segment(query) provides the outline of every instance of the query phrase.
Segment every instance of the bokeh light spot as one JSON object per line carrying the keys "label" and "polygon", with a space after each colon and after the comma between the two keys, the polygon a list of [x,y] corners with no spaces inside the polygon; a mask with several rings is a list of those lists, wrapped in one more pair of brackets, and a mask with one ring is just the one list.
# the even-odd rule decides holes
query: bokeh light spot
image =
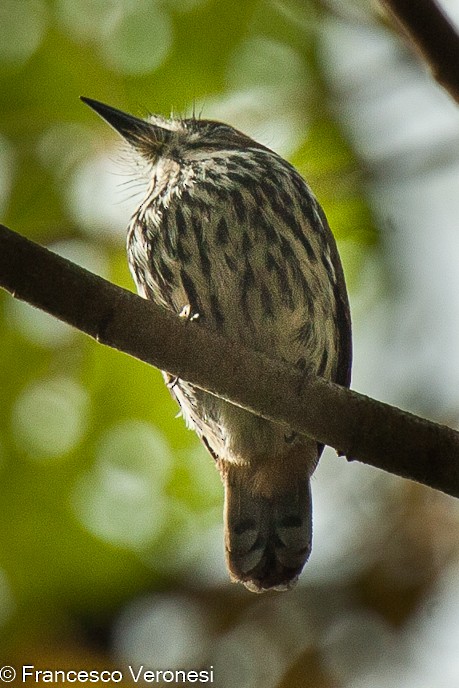
{"label": "bokeh light spot", "polygon": [[12,415],[12,432],[18,447],[34,460],[43,461],[60,457],[71,451],[81,439],[86,429],[89,410],[89,398],[87,392],[73,380],[62,377],[31,383],[19,396],[14,405]]}
{"label": "bokeh light spot", "polygon": [[0,62],[18,64],[24,63],[37,50],[40,45],[47,27],[47,14],[45,4],[40,0],[3,0],[0,4]]}
{"label": "bokeh light spot", "polygon": [[141,74],[149,72],[159,67],[166,57],[171,47],[173,38],[171,22],[169,16],[153,3],[142,1],[132,5],[130,11],[119,14],[118,21],[106,35],[100,46],[103,55],[109,65],[117,71],[130,74]]}
{"label": "bokeh light spot", "polygon": [[[68,203],[69,209],[76,222],[82,229],[99,240],[111,241],[124,246],[126,239],[126,228],[130,217],[138,203],[137,194],[132,195],[132,178],[124,170],[121,164],[104,155],[91,158],[77,169],[68,186]],[[125,186],[128,181],[129,187]],[[138,190],[136,186],[134,192]]]}
{"label": "bokeh light spot", "polygon": [[257,140],[286,156],[293,152],[305,135],[308,85],[311,79],[298,51],[285,44],[258,35],[242,43],[231,57],[227,71],[228,91],[212,99],[207,98],[201,105],[197,104],[197,110],[203,109],[204,116],[230,122]]}
{"label": "bokeh light spot", "polygon": [[144,547],[159,535],[166,522],[167,503],[162,493],[172,460],[169,447],[161,433],[146,423],[138,421],[124,421],[108,431],[101,439],[97,452],[97,461],[93,468],[81,478],[74,491],[73,504],[76,514],[85,527],[100,538],[117,545],[135,549]]}
{"label": "bokeh light spot", "polygon": [[57,5],[57,14],[59,19],[75,38],[86,40],[99,38],[101,34],[110,30],[110,28],[117,19],[119,15],[125,11],[126,0],[58,0]]}
{"label": "bokeh light spot", "polygon": [[77,123],[66,122],[52,125],[44,132],[39,141],[37,147],[38,157],[46,168],[57,178],[62,178],[66,176],[78,162],[87,159],[91,151],[95,135],[90,128]]}
{"label": "bokeh light spot", "polygon": [[221,688],[229,688],[237,685],[240,688],[274,688],[278,685],[284,668],[281,649],[270,639],[269,634],[261,628],[248,625],[242,625],[236,627],[219,640],[214,651],[214,660],[216,674],[221,677]]}
{"label": "bokeh light spot", "polygon": [[284,89],[288,87],[299,87],[307,78],[306,68],[298,52],[292,47],[284,43],[272,40],[262,36],[255,36],[243,42],[233,54],[228,67],[228,79],[230,87],[236,89],[272,84],[274,86],[278,86]]}
{"label": "bokeh light spot", "polygon": [[135,663],[170,669],[178,668],[183,669],[199,667],[205,660],[209,644],[209,626],[205,611],[198,603],[179,595],[157,595],[152,597],[138,600],[128,607],[119,620],[115,633],[115,648],[119,656],[130,663]]}
{"label": "bokeh light spot", "polygon": [[149,489],[157,492],[161,491],[168,476],[172,461],[170,448],[163,434],[156,428],[145,422],[136,420],[128,420],[120,423],[106,433],[100,442],[98,454],[98,459],[101,465],[111,466],[121,471],[129,471],[148,481],[152,485]]}

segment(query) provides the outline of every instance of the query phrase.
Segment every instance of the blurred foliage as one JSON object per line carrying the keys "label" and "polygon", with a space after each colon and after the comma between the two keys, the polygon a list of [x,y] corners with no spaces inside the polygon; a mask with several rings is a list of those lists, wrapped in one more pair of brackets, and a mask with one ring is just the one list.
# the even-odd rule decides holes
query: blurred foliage
{"label": "blurred foliage", "polygon": [[[165,590],[177,594],[189,632],[205,638],[226,632],[238,618],[239,636],[225,635],[225,645],[234,667],[247,631],[248,658],[265,646],[271,684],[261,672],[250,685],[272,685],[273,674],[288,685],[331,685],[316,646],[331,647],[336,640],[324,637],[325,617],[341,605],[343,590],[314,588],[317,605],[317,629],[308,628],[305,590],[282,608],[268,596],[266,606],[226,587],[221,529],[222,489],[214,467],[192,432],[187,431],[157,371],[73,332],[1,293],[0,346],[0,624],[4,637],[0,659],[34,662],[91,662],[106,649],[108,632],[123,608],[142,594]],[[306,177],[322,203],[341,247],[350,289],[357,289],[363,264],[377,240],[357,159],[329,105],[329,93],[316,52],[325,11],[319,1],[295,0],[1,0],[0,9],[0,206],[3,223],[83,264],[123,286],[133,289],[124,254],[124,229],[135,202],[114,134],[77,100],[80,94],[93,97],[135,114],[203,111],[203,116],[224,119],[286,155]],[[400,624],[416,603],[418,587],[428,587],[436,569],[434,535],[422,537],[406,514],[412,529],[389,556],[379,541],[357,591],[347,582],[347,594],[359,596],[389,626]],[[430,561],[420,580],[402,587],[391,609],[375,593],[375,578],[397,589],[396,575],[387,574],[387,568],[401,569],[407,551],[411,551],[410,571]],[[301,626],[301,643],[286,632],[278,647],[268,631],[285,622],[286,612]],[[451,542],[443,543],[442,558],[450,557]],[[400,497],[394,528],[403,521]],[[416,511],[426,505],[415,489]],[[188,660],[202,662],[205,650]],[[262,626],[253,634],[259,614]]]}

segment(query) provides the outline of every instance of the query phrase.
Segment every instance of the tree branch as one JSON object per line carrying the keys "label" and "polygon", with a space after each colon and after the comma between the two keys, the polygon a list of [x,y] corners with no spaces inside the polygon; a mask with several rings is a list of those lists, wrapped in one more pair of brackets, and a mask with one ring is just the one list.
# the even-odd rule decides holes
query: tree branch
{"label": "tree branch", "polygon": [[400,476],[411,479],[459,497],[459,432],[417,417],[314,376],[306,376],[295,369],[230,341],[198,324],[190,322],[95,275],[0,225],[0,285],[12,294],[70,324],[101,342],[184,379],[207,391],[271,420],[285,423],[293,429],[339,450],[351,460],[356,459]]}
{"label": "tree branch", "polygon": [[415,46],[429,66],[435,78],[450,94],[459,103],[459,35],[446,16],[434,0],[381,0],[384,5],[401,26],[404,32]]}

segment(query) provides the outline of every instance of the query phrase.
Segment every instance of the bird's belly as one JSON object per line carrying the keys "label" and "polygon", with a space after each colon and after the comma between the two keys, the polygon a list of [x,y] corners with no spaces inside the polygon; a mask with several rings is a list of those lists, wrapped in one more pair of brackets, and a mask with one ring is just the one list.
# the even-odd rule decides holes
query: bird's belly
{"label": "bird's belly", "polygon": [[[266,237],[250,227],[245,228],[246,239],[233,233],[223,246],[218,244],[218,233],[210,222],[210,230],[198,240],[193,234],[172,238],[159,230],[145,242],[131,233],[129,251],[131,268],[139,290],[145,296],[178,313],[186,312],[194,318],[189,327],[205,326],[260,352],[327,378],[333,378],[337,361],[338,336],[333,288],[328,275],[322,264],[311,262],[299,242],[293,242],[289,261],[282,254],[282,244],[270,242]],[[187,424],[204,437],[214,454],[238,462],[267,451],[275,455],[285,449],[285,439],[288,429],[261,418],[179,381],[173,389]]]}

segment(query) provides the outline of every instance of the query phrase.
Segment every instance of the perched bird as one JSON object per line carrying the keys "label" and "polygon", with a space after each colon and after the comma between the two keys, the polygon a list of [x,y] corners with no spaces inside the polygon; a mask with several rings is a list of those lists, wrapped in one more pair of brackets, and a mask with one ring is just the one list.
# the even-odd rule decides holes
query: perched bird
{"label": "perched bird", "polygon": [[[351,336],[349,308],[342,268],[335,243],[323,211],[303,178],[290,164],[275,153],[227,124],[196,118],[184,119],[153,116],[145,121],[88,98],[81,99],[106,120],[131,146],[145,182],[146,194],[129,223],[127,245],[129,264],[140,295],[196,322],[254,349],[345,386],[350,384]],[[216,462],[225,486],[225,543],[227,562],[231,577],[253,591],[289,589],[295,582],[311,552],[312,530],[311,477],[323,448],[315,441],[255,415],[165,374],[172,392],[189,427],[195,430]]]}

